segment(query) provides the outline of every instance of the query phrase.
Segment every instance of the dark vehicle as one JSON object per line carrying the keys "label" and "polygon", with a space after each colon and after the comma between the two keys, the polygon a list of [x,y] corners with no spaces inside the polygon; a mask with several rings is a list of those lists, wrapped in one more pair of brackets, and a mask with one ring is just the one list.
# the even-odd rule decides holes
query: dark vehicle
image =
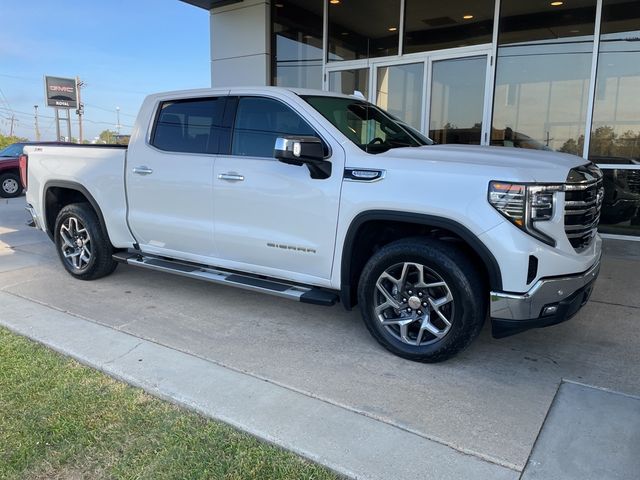
{"label": "dark vehicle", "polygon": [[[603,180],[605,188],[601,217],[602,222],[608,225],[613,225],[631,221],[631,224],[638,224],[640,220],[640,170],[629,170],[603,169]],[[606,156],[596,156],[591,158],[596,163],[615,165],[637,165],[639,161],[630,158]]]}
{"label": "dark vehicle", "polygon": [[0,197],[7,198],[11,198],[19,196],[24,190],[20,177],[19,170],[19,162],[18,158],[22,153],[25,143],[16,143],[6,147],[0,151]]}

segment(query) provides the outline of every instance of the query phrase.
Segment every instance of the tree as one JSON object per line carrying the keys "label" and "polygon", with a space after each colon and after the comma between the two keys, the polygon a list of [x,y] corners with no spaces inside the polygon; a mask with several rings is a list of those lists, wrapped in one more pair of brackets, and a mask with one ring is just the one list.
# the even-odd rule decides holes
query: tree
{"label": "tree", "polygon": [[562,146],[559,150],[561,152],[568,153],[580,156],[582,155],[584,146],[584,135],[580,135],[578,139],[569,138]]}
{"label": "tree", "polygon": [[103,143],[108,144],[115,143],[115,138],[117,134],[117,132],[116,131],[112,131],[107,129],[107,130],[102,131],[99,135],[98,143]]}
{"label": "tree", "polygon": [[27,141],[29,140],[26,138],[14,136],[8,136],[0,134],[0,149],[4,149],[5,147],[14,143],[28,142]]}
{"label": "tree", "polygon": [[590,146],[590,153],[595,156],[617,158],[632,158],[636,159],[640,157],[640,132],[630,130],[617,134],[613,126],[604,125],[596,128],[592,134]]}

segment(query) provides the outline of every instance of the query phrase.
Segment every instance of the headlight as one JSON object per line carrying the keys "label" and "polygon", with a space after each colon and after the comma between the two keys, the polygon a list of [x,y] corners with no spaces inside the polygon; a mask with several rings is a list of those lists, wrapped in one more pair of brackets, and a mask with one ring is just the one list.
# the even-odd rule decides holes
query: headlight
{"label": "headlight", "polygon": [[535,228],[535,222],[552,220],[554,214],[555,204],[555,193],[562,190],[562,185],[536,185],[520,184],[492,181],[489,186],[488,200],[491,205],[517,227],[550,246],[556,246],[555,240]]}

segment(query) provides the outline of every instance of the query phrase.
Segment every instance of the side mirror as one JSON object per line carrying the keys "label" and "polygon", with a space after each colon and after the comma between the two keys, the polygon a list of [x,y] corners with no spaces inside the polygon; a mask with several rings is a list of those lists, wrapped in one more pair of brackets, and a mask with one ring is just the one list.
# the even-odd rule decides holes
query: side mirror
{"label": "side mirror", "polygon": [[331,162],[324,160],[324,149],[322,143],[319,138],[311,136],[287,136],[277,138],[275,143],[274,152],[274,157],[284,163],[298,166],[307,165],[312,178],[317,179],[323,179],[328,178],[331,174]]}

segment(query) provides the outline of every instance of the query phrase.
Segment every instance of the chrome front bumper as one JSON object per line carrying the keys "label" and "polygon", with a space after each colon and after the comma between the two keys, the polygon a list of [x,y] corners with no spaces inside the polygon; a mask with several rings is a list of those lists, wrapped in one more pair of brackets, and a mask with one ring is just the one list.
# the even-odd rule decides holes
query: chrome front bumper
{"label": "chrome front bumper", "polygon": [[595,264],[583,273],[569,276],[540,279],[527,293],[519,294],[500,292],[490,292],[490,314],[494,327],[494,336],[508,336],[495,332],[508,330],[514,333],[536,327],[552,325],[571,318],[588,300],[593,285],[599,273],[601,260],[600,256]]}

